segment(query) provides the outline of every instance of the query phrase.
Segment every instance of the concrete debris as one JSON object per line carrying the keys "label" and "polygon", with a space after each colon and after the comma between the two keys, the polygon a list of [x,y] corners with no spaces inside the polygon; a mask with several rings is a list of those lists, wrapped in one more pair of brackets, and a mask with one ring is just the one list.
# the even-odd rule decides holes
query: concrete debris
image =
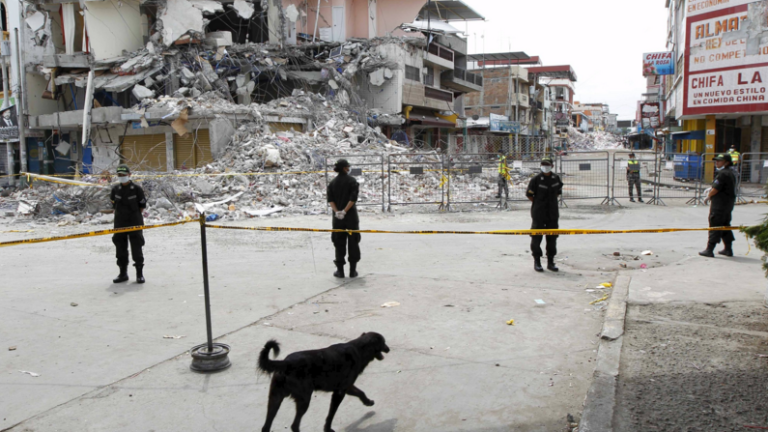
{"label": "concrete debris", "polygon": [[[253,6],[248,2],[244,0],[235,0],[233,6],[238,15],[242,18],[247,20],[251,18],[255,10]],[[291,5],[294,9],[295,11],[295,6]]]}
{"label": "concrete debris", "polygon": [[142,100],[152,98],[155,96],[155,92],[141,85],[135,85],[132,91],[133,96],[138,100]]}
{"label": "concrete debris", "polygon": [[204,32],[203,12],[200,8],[196,7],[188,0],[167,0],[164,8],[159,18],[162,23],[162,40],[165,46],[170,46],[183,36],[191,32],[201,34]]}
{"label": "concrete debris", "polygon": [[569,145],[571,150],[578,151],[587,151],[594,150],[598,151],[621,148],[622,144],[621,137],[611,133],[599,131],[600,132],[591,132],[586,134],[573,127],[568,127],[568,133],[570,141]]}

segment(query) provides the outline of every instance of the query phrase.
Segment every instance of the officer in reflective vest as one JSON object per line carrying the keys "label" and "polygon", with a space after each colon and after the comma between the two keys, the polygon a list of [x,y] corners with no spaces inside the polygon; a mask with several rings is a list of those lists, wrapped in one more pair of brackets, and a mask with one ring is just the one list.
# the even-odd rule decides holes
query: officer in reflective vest
{"label": "officer in reflective vest", "polygon": [[633,194],[633,186],[637,191],[638,197],[638,201],[642,203],[643,202],[642,195],[640,173],[640,162],[636,158],[634,153],[630,153],[629,158],[626,169],[627,173],[627,178],[629,189],[630,202],[635,202]]}
{"label": "officer in reflective vest", "polygon": [[501,198],[501,193],[503,188],[505,194],[505,198],[508,199],[509,197],[509,192],[508,181],[510,180],[509,169],[506,156],[503,150],[499,150],[498,173],[498,193],[495,198]]}
{"label": "officer in reflective vest", "polygon": [[740,159],[740,152],[738,152],[735,145],[732,145],[729,150],[729,154],[731,157],[732,162],[732,166],[734,170],[735,171],[738,166]]}

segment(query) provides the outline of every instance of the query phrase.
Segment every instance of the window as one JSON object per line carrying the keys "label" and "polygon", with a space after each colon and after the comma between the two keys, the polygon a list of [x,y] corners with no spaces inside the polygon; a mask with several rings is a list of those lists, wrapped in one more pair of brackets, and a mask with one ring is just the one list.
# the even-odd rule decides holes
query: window
{"label": "window", "polygon": [[430,86],[434,86],[434,70],[432,67],[428,67],[430,68],[427,68],[427,73],[425,77],[425,84]]}
{"label": "window", "polygon": [[414,81],[421,82],[421,77],[420,79],[421,74],[419,68],[418,68],[411,66],[406,65],[405,67],[405,71],[406,79]]}

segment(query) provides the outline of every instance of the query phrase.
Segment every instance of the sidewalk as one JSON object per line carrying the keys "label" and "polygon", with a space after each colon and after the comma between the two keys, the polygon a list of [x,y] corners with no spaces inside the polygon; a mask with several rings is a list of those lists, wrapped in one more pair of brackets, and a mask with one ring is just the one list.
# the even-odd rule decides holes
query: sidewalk
{"label": "sidewalk", "polygon": [[632,273],[616,397],[614,428],[616,432],[689,430],[724,431],[748,430],[745,426],[768,428],[768,309],[763,305],[767,282],[761,268],[760,251],[753,248],[749,256],[744,256],[747,248],[741,236],[736,258],[711,258],[691,257],[673,266]]}

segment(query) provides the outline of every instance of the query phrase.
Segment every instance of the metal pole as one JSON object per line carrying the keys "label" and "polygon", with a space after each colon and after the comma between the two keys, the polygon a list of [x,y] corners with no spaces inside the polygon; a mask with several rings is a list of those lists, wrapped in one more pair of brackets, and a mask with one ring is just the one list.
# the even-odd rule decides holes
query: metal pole
{"label": "metal pole", "polygon": [[382,212],[386,212],[385,195],[384,174],[384,156],[382,155],[380,156],[381,166],[381,175],[382,205]]}
{"label": "metal pole", "polygon": [[391,156],[393,155],[388,155],[387,157],[388,173],[387,180],[388,187],[388,194],[387,192],[388,200],[388,210],[391,212],[392,199],[391,192],[392,167],[391,166]]}
{"label": "metal pole", "polygon": [[227,368],[232,365],[228,357],[231,348],[228,345],[220,343],[213,343],[210,300],[207,252],[206,227],[205,225],[206,217],[203,211],[199,218],[201,233],[202,262],[203,270],[205,312],[207,336],[207,343],[196,346],[189,352],[193,359],[192,363],[190,367],[193,371],[205,373],[216,372]]}
{"label": "metal pole", "polygon": [[202,262],[204,287],[205,309],[206,320],[207,338],[208,351],[213,352],[212,329],[211,321],[210,304],[209,279],[208,270],[207,249],[205,220],[206,216],[202,212],[199,217],[201,232]]}
{"label": "metal pole", "polygon": [[313,41],[312,39],[313,44],[316,40],[316,37],[318,26],[319,21],[320,9],[321,0],[318,0],[317,8],[316,13],[316,18],[313,35]]}
{"label": "metal pole", "polygon": [[17,118],[19,130],[19,142],[20,152],[21,172],[28,172],[26,138],[26,131],[27,123],[25,114],[26,112],[25,107],[24,80],[24,69],[22,68],[19,32],[19,28],[14,28],[17,54],[16,58],[17,68],[17,95],[19,100],[17,102]]}

